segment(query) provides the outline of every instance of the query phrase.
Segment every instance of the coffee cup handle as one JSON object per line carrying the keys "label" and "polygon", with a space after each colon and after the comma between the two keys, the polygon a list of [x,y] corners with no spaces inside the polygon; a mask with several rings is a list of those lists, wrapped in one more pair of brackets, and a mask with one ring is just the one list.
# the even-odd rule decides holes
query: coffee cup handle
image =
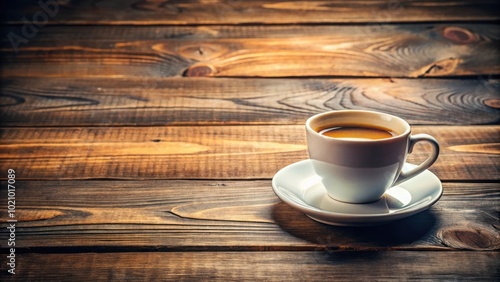
{"label": "coffee cup handle", "polygon": [[432,145],[432,151],[430,156],[423,162],[415,168],[409,171],[401,172],[399,176],[393,185],[397,185],[401,183],[414,177],[430,167],[437,159],[439,154],[440,149],[437,140],[433,137],[427,134],[417,134],[415,135],[411,135],[409,139],[408,153],[412,152],[414,146],[417,142],[424,141]]}

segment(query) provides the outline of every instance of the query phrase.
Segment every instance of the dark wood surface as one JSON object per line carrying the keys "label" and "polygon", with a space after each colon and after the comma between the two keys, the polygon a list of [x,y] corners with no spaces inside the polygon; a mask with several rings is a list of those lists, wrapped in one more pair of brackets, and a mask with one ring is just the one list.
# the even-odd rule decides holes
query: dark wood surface
{"label": "dark wood surface", "polygon": [[[328,1],[321,0],[313,1],[302,0],[280,1],[270,1],[218,0],[212,1],[192,0],[186,1],[124,0],[119,2],[110,0],[88,1],[81,1],[59,0],[58,12],[49,24],[54,25],[70,25],[74,24],[91,25],[97,24],[114,25],[156,25],[160,24],[171,25],[196,24],[210,25],[229,24],[299,24],[322,23],[365,23],[430,21],[436,22],[447,21],[478,21],[499,20],[500,16],[497,12],[500,3],[494,0],[465,0],[452,2],[445,0],[426,0],[420,1],[410,0],[394,1],[374,0],[370,1],[362,0],[344,1],[340,0]],[[38,0],[25,0],[9,3],[10,9],[4,12],[3,22],[13,24],[24,23],[21,17],[33,14],[40,10]]]}
{"label": "dark wood surface", "polygon": [[[0,281],[122,281],[126,280],[313,281],[459,280],[494,281],[500,280],[500,130],[499,53],[500,27],[497,1],[136,1],[24,1],[2,2],[0,37],[0,206],[1,211]],[[281,167],[308,158],[304,130],[305,119],[317,113],[341,109],[367,109],[387,112],[407,119],[416,133],[426,132],[436,137],[442,147],[439,159],[430,169],[443,182],[444,194],[434,207],[411,217],[372,227],[337,227],[318,223],[279,200],[271,188],[271,178]],[[16,170],[15,276],[8,273],[9,236],[8,209],[8,169]],[[407,161],[420,162],[430,149],[419,145]]]}
{"label": "dark wood surface", "polygon": [[19,77],[3,78],[2,113],[1,126],[57,126],[106,126],[223,125],[302,125],[308,117],[322,111],[346,109],[367,109],[383,111],[405,118],[413,125],[452,125],[456,126],[497,124],[499,120],[500,99],[498,95],[499,81],[486,75],[477,77],[454,79],[445,78],[433,79],[366,78],[300,79],[230,78],[168,78],[146,77],[111,78],[61,78]]}
{"label": "dark wood surface", "polygon": [[[11,51],[11,41],[3,41],[0,49],[5,63],[0,70],[7,77],[13,76],[58,77],[92,76],[123,77],[135,76],[146,77],[195,76],[254,77],[354,76],[383,77],[436,77],[466,75],[500,75],[498,41],[500,34],[496,24],[428,23],[414,24],[342,25],[271,25],[264,29],[262,25],[240,26],[168,26],[154,27],[108,26],[104,29],[99,26],[46,26],[39,29],[34,38],[19,44],[17,53]],[[23,34],[23,26],[16,25],[5,28],[1,38],[8,38],[9,34]]]}

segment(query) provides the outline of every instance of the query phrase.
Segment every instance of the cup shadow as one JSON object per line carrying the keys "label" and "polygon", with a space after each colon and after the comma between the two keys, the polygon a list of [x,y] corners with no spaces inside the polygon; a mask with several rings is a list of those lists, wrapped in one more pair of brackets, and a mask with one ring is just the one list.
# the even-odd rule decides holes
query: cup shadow
{"label": "cup shadow", "polygon": [[412,216],[379,225],[358,227],[333,226],[317,222],[311,219],[301,212],[282,202],[273,206],[272,211],[272,216],[274,220],[284,231],[293,236],[309,242],[321,246],[334,249],[338,248],[367,249],[371,247],[382,248],[387,248],[411,244],[424,239],[435,226],[437,220],[435,215],[429,209]]}

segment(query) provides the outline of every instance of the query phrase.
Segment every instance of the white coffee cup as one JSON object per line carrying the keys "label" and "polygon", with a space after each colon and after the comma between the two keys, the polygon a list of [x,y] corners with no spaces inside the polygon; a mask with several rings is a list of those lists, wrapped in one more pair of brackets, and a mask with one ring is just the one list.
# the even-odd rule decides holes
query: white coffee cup
{"label": "white coffee cup", "polygon": [[[316,173],[320,176],[329,196],[336,200],[349,203],[368,203],[380,199],[389,188],[405,181],[419,174],[427,169],[437,160],[439,153],[439,144],[435,138],[427,134],[411,134],[410,126],[404,119],[391,115],[372,111],[356,110],[341,110],[322,113],[309,118],[306,123],[306,133],[309,156]],[[379,139],[341,137],[328,137],[321,133],[326,128],[338,128],[341,127],[365,127],[385,130],[391,133],[390,137]],[[429,157],[415,168],[409,171],[401,172],[408,154],[412,151],[414,145],[421,141],[425,141],[432,145],[432,151]]]}

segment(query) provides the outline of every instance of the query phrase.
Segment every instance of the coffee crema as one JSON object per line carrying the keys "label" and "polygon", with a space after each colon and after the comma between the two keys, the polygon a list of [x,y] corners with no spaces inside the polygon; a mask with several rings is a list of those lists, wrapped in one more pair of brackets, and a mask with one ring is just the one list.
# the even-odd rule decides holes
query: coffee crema
{"label": "coffee crema", "polygon": [[320,129],[318,132],[320,134],[328,137],[340,139],[357,140],[376,140],[390,138],[396,136],[397,134],[388,129],[378,127],[366,126],[333,126]]}

